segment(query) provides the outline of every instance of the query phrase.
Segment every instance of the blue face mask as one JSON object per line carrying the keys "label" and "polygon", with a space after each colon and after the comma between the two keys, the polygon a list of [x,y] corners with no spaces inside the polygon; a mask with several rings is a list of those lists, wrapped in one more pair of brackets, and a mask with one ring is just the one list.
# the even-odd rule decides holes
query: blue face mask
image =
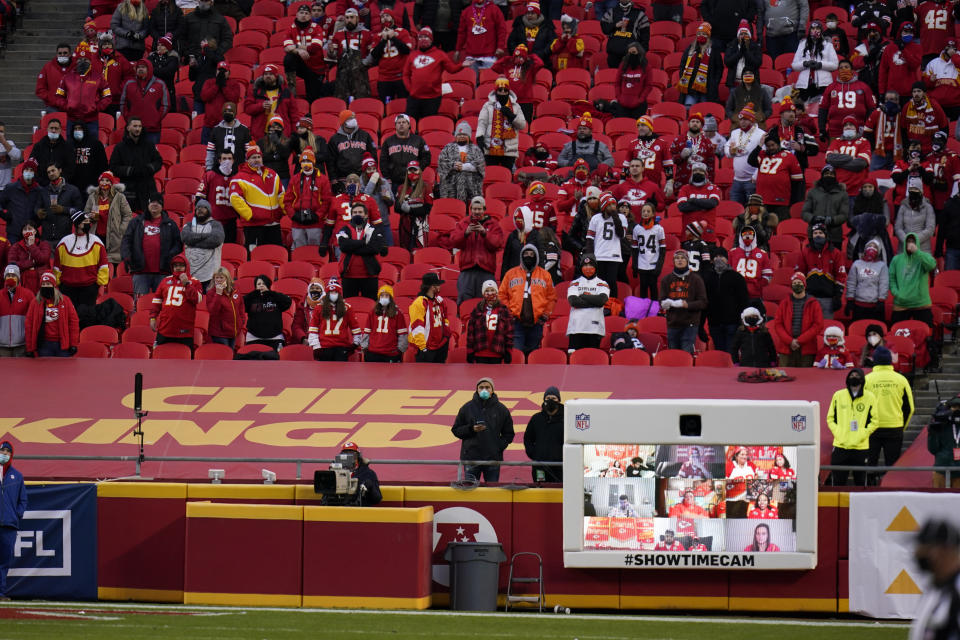
{"label": "blue face mask", "polygon": [[351,195],[356,195],[357,191],[357,185],[354,183],[349,183],[351,184],[347,184],[346,189],[347,194],[353,196]]}
{"label": "blue face mask", "polygon": [[487,389],[482,389],[477,392],[479,396],[482,400],[486,400],[490,398],[491,394],[491,392]]}
{"label": "blue face mask", "polygon": [[910,44],[913,40],[913,35],[911,34],[903,34],[902,37],[902,41],[906,44]]}

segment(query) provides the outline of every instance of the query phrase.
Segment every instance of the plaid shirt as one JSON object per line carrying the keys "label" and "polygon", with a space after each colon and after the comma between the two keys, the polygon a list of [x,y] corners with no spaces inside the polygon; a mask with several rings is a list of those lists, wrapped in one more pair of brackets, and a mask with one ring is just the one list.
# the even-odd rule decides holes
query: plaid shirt
{"label": "plaid shirt", "polygon": [[473,354],[486,351],[490,351],[501,354],[505,353],[513,347],[513,321],[509,310],[503,305],[498,302],[496,307],[497,313],[497,322],[492,342],[488,342],[489,335],[487,323],[486,303],[481,300],[470,314],[467,327],[467,354]]}

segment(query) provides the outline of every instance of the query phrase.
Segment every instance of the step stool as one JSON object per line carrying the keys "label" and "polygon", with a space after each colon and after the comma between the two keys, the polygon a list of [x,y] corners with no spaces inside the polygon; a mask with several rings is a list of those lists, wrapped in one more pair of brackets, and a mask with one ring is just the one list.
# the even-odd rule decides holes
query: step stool
{"label": "step stool", "polygon": [[[538,554],[533,552],[518,552],[513,554],[511,558],[505,607],[505,611],[509,611],[511,603],[518,603],[522,602],[533,603],[537,603],[538,611],[542,612],[545,603],[543,581],[542,557]],[[538,564],[538,575],[535,577],[514,577],[514,566],[516,559],[521,556],[531,556],[535,558]],[[515,583],[522,584],[538,584],[538,595],[513,595],[513,586]]]}

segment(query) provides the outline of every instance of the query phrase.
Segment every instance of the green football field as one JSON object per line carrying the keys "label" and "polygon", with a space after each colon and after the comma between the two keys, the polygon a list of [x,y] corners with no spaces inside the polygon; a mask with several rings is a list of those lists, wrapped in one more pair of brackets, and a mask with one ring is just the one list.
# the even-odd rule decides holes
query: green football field
{"label": "green football field", "polygon": [[897,640],[907,638],[907,625],[899,623],[843,620],[684,615],[663,616],[610,614],[576,615],[519,613],[397,612],[290,609],[256,609],[98,603],[11,603],[0,606],[0,640],[19,639],[97,640],[162,638],[172,640],[208,640],[313,638],[468,639],[535,639],[539,638],[593,640],[751,640],[769,638],[777,640]]}

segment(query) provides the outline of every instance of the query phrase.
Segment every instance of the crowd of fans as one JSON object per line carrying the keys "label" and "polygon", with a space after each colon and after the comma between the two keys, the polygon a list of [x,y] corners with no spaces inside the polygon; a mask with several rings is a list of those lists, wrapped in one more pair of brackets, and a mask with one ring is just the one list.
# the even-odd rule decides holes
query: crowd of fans
{"label": "crowd of fans", "polygon": [[735,365],[844,368],[870,364],[877,347],[928,349],[916,339],[953,322],[960,265],[960,161],[948,128],[960,109],[955,3],[864,1],[853,7],[803,0],[606,1],[578,3],[338,0],[327,3],[95,0],[78,45],[62,43],[37,80],[36,94],[50,109],[24,153],[0,131],[0,211],[9,240],[0,244],[6,292],[0,296],[0,354],[71,355],[81,346],[79,327],[103,323],[119,304],[126,325],[151,326],[155,344],[214,342],[242,352],[304,344],[316,359],[445,362],[456,349],[467,362],[510,362],[556,346],[564,350],[727,352]]}

